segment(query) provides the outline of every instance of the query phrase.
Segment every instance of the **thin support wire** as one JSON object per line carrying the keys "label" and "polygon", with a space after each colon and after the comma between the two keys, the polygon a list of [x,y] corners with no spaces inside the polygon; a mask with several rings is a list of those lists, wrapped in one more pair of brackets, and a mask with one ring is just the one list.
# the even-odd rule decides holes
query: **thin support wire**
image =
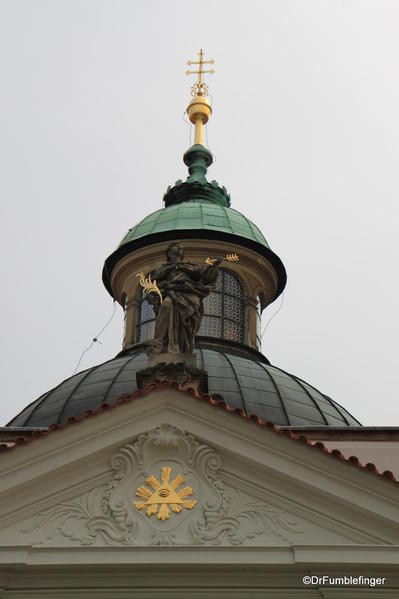
{"label": "thin support wire", "polygon": [[109,319],[99,332],[95,337],[93,337],[92,341],[89,347],[86,348],[82,353],[80,357],[76,367],[73,373],[73,376],[77,371],[85,354],[93,347],[94,343],[98,343],[102,345],[98,338],[99,338],[107,327],[111,322],[115,314],[116,310],[116,302],[114,298],[113,303],[113,309],[111,317]]}
{"label": "thin support wire", "polygon": [[183,119],[185,123],[189,124],[190,128],[189,129],[189,147],[191,147],[192,143],[192,134],[193,126],[190,120],[187,120],[186,116],[187,114],[185,110],[183,114]]}
{"label": "thin support wire", "polygon": [[284,292],[281,297],[281,300],[280,305],[273,315],[270,318],[266,324],[266,325],[262,333],[261,332],[261,336],[260,340],[262,341],[263,338],[265,333],[271,322],[281,309],[283,305],[284,299],[284,294],[285,296]]}
{"label": "thin support wire", "polygon": [[212,151],[209,145],[208,138],[208,129],[206,124],[205,127],[206,145],[210,152],[211,152],[213,159],[213,164],[216,164],[216,156]]}
{"label": "thin support wire", "polygon": [[[213,164],[216,164],[217,160],[217,158],[215,154],[213,153],[211,148],[210,147],[208,139],[208,128],[206,124],[204,127],[205,129],[206,145],[213,157]],[[210,99],[211,108],[213,109],[214,100],[212,95],[211,94],[207,94]]]}

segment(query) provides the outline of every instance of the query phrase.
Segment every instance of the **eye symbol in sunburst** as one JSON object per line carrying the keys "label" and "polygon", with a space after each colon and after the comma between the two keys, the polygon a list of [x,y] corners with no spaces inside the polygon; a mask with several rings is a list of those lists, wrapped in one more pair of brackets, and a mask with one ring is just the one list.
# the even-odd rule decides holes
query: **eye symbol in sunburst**
{"label": "eye symbol in sunburst", "polygon": [[150,475],[144,482],[154,490],[152,491],[144,486],[140,486],[136,492],[137,496],[147,500],[144,502],[133,501],[135,507],[140,510],[145,510],[146,515],[150,516],[158,513],[158,519],[164,521],[170,517],[169,506],[173,512],[178,513],[185,509],[193,509],[197,503],[197,500],[185,500],[186,497],[193,495],[193,489],[188,486],[177,492],[177,489],[185,480],[182,475],[177,475],[170,483],[171,467],[164,466],[161,470],[161,484],[154,475]]}

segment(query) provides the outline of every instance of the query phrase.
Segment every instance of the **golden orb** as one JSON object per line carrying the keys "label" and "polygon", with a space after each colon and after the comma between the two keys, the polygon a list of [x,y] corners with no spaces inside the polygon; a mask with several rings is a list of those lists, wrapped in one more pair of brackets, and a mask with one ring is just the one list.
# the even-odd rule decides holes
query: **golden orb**
{"label": "golden orb", "polygon": [[187,113],[192,124],[196,124],[197,121],[200,121],[204,124],[206,124],[212,112],[211,106],[209,101],[206,97],[198,95],[194,97],[190,102],[187,108]]}

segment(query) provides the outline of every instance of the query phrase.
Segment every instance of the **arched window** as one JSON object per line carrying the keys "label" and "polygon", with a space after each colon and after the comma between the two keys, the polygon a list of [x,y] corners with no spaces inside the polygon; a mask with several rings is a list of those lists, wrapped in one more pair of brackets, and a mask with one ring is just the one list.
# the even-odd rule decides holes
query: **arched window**
{"label": "arched window", "polygon": [[143,291],[139,311],[137,323],[137,331],[136,338],[137,342],[141,342],[149,340],[153,338],[155,330],[155,316],[153,308],[148,302]]}
{"label": "arched window", "polygon": [[[238,278],[230,272],[220,269],[215,291],[204,299],[204,314],[198,335],[224,339],[239,342],[244,342],[245,336],[245,305],[243,287]],[[153,338],[155,327],[155,315],[152,307],[147,301],[143,292],[138,315],[136,341],[142,342]]]}

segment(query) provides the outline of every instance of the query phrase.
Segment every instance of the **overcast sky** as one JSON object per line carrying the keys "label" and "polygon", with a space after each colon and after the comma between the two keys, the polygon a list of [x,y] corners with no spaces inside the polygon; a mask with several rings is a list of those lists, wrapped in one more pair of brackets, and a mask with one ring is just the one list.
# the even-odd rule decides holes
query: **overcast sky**
{"label": "overcast sky", "polygon": [[[301,377],[343,405],[365,425],[399,425],[398,394],[398,317],[399,3],[395,0],[258,0],[240,1],[36,0],[0,0],[0,153],[2,306],[0,311],[2,358],[0,425],[5,423],[31,401],[72,374],[80,355],[112,314],[112,301],[100,282],[103,262],[128,229],[147,214],[160,208],[165,187],[187,174],[181,157],[189,144],[190,128],[182,116],[190,98],[186,61],[195,57],[201,46],[215,61],[216,73],[208,81],[213,102],[213,116],[208,126],[208,143],[216,159],[208,174],[227,187],[234,207],[256,223],[287,268],[288,282],[282,307],[265,332],[263,350],[272,363]],[[110,359],[121,349],[123,314],[119,306],[115,318],[81,363],[81,369]],[[263,315],[264,327],[281,303],[278,299]]]}

